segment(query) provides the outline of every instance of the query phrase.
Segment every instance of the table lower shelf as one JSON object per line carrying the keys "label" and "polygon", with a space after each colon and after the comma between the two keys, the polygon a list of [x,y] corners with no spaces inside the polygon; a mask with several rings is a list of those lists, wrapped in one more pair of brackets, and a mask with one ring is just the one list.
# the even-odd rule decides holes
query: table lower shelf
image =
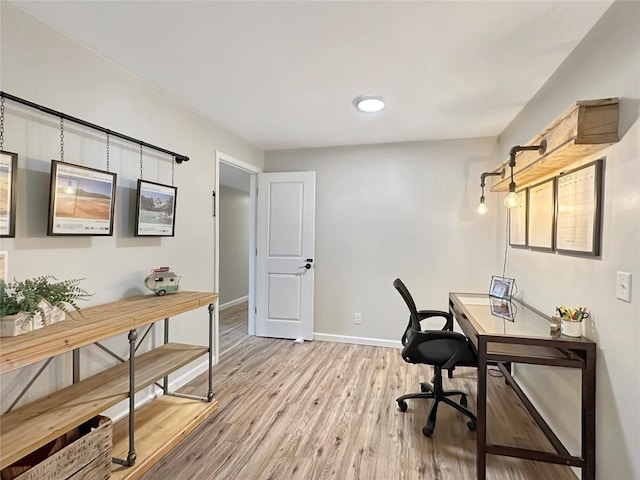
{"label": "table lower shelf", "polygon": [[[160,397],[135,411],[135,446],[137,459],[135,465],[131,467],[126,467],[116,464],[112,464],[111,480],[131,480],[138,479],[210,415],[217,409],[217,401],[207,402],[176,397],[168,395]],[[126,458],[128,451],[128,419],[124,418],[114,425],[113,438],[113,457]]]}

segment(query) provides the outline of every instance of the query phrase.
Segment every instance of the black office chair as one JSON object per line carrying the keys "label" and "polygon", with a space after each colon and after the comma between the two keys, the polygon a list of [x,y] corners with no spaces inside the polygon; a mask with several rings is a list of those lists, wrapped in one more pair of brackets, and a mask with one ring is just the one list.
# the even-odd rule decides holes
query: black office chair
{"label": "black office chair", "polygon": [[[468,339],[463,335],[452,331],[453,323],[453,318],[451,314],[443,311],[427,310],[417,311],[415,304],[408,290],[400,279],[396,279],[393,283],[394,287],[398,290],[410,311],[410,317],[408,325],[402,338],[403,349],[402,356],[406,362],[416,364],[426,364],[434,366],[434,376],[431,383],[420,383],[421,392],[404,395],[396,399],[399,409],[404,413],[407,409],[406,399],[429,398],[434,400],[429,415],[428,420],[422,430],[423,434],[428,438],[432,435],[435,427],[438,404],[442,402],[451,406],[471,419],[466,423],[470,430],[476,431],[476,416],[467,408],[467,394],[460,391],[444,391],[442,383],[442,370],[458,366],[468,366],[477,367],[477,356]],[[444,317],[446,321],[443,330],[423,330],[419,321],[431,317]],[[448,398],[452,396],[460,396],[460,404],[456,403]]]}

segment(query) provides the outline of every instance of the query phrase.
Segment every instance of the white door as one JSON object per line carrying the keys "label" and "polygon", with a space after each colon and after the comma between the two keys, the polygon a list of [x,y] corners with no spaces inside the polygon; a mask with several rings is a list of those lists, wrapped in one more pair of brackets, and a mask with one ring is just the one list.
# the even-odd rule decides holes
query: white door
{"label": "white door", "polygon": [[258,173],[258,204],[256,290],[256,335],[281,338],[312,340],[313,330],[314,280],[315,192],[315,172],[288,172],[284,173]]}

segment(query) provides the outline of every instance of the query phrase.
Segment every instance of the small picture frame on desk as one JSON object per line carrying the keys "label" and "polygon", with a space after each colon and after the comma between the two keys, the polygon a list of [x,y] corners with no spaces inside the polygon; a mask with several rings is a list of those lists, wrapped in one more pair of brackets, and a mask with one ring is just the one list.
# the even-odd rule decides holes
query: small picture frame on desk
{"label": "small picture frame on desk", "polygon": [[513,293],[513,288],[515,281],[513,278],[501,277],[496,276],[492,276],[491,281],[489,292],[489,296],[494,298],[501,299],[510,299]]}

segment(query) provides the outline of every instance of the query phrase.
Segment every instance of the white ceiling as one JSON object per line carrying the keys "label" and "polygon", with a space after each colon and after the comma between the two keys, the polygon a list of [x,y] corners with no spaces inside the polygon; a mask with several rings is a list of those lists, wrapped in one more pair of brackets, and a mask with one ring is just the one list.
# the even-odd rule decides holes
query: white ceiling
{"label": "white ceiling", "polygon": [[[195,1],[18,1],[14,3],[211,118],[215,122],[264,150],[489,136],[499,135],[608,8],[612,1],[479,1],[378,2],[278,1],[249,2]],[[359,114],[352,105],[353,97],[366,93],[383,94],[388,107],[379,114]]]}

